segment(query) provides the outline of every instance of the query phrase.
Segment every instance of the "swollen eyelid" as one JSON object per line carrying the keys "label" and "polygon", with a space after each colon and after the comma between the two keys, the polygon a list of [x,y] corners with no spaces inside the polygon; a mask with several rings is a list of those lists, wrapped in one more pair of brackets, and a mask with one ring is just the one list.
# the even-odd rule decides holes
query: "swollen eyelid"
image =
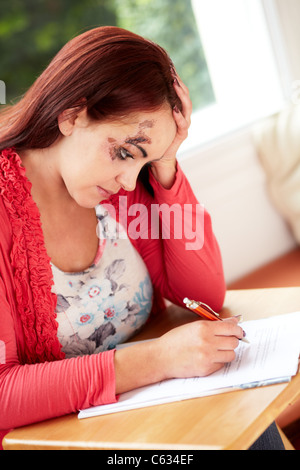
{"label": "swollen eyelid", "polygon": [[130,153],[124,148],[120,148],[119,151],[119,157],[123,160],[125,160],[127,158],[132,158],[133,160],[133,155]]}

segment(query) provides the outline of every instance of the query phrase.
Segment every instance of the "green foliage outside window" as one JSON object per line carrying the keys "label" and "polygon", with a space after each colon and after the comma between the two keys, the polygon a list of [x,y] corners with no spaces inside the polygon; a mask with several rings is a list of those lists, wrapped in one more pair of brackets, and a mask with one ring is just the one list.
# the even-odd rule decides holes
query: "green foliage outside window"
{"label": "green foliage outside window", "polygon": [[180,75],[189,88],[195,110],[214,102],[214,96],[201,42],[193,14],[191,0],[1,0],[0,7],[0,79],[6,83],[7,103],[15,102],[29,87],[63,45],[73,37],[91,28],[104,25],[115,25],[132,31],[158,43],[168,51]]}

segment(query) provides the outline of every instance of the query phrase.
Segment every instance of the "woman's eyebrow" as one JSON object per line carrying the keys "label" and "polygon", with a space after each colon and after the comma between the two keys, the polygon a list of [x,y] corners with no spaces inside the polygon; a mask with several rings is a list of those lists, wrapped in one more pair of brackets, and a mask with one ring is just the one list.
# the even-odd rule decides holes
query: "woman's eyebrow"
{"label": "woman's eyebrow", "polygon": [[151,140],[144,137],[138,137],[136,138],[131,138],[126,140],[125,143],[130,144],[135,146],[140,150],[143,155],[144,158],[148,157],[148,155],[145,149],[138,144],[145,142],[146,143],[150,143],[149,140]]}

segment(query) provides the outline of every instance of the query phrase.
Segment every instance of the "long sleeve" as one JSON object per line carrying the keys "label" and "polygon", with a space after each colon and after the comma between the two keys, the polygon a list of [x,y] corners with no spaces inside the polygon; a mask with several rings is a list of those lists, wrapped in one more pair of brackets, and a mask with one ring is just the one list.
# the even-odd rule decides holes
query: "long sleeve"
{"label": "long sleeve", "polygon": [[114,350],[95,355],[38,364],[26,365],[20,365],[18,358],[15,333],[9,305],[6,299],[4,283],[0,280],[0,398],[0,431],[71,413],[90,406],[115,402]]}
{"label": "long sleeve", "polygon": [[[180,166],[178,166],[176,179],[171,189],[166,190],[150,175],[150,181],[154,191],[154,200],[146,196],[143,187],[139,189],[140,193],[134,197],[147,205],[148,226],[146,223],[145,234],[133,241],[143,258],[148,268],[154,287],[160,292],[162,296],[179,305],[183,306],[183,298],[188,297],[205,302],[218,312],[222,307],[226,290],[222,262],[219,247],[214,235],[210,216],[203,206],[199,204]],[[158,228],[152,226],[157,219],[156,211],[160,211],[160,227],[163,237],[156,238]],[[130,233],[130,225],[133,221],[129,221],[129,235]]]}

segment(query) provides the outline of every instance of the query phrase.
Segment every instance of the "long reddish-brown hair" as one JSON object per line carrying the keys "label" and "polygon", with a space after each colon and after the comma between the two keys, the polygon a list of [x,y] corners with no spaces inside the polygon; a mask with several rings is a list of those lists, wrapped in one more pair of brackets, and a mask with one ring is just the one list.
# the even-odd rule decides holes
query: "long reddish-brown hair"
{"label": "long reddish-brown hair", "polygon": [[58,124],[58,117],[64,110],[72,109],[76,112],[86,106],[90,117],[99,120],[122,117],[135,112],[155,110],[167,101],[171,107],[178,106],[181,110],[181,103],[173,87],[172,63],[166,51],[154,43],[126,30],[109,26],[96,28],[86,32],[68,42],[54,58],[46,69],[17,104],[7,107],[0,114],[0,151],[11,146],[19,149],[42,148],[50,146],[60,135]]}

